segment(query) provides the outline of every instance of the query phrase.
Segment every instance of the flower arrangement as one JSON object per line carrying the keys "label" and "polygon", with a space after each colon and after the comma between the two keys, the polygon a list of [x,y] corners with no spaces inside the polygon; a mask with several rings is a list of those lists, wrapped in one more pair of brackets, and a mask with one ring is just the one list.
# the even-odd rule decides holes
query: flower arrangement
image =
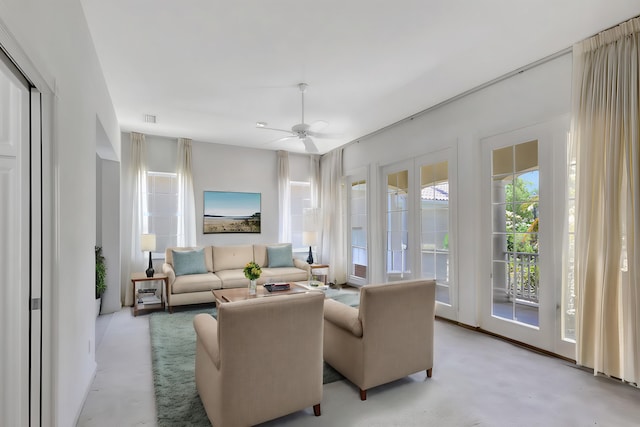
{"label": "flower arrangement", "polygon": [[260,276],[262,271],[261,270],[260,266],[256,263],[252,261],[248,263],[247,263],[244,268],[244,273],[245,277],[251,280],[257,280]]}

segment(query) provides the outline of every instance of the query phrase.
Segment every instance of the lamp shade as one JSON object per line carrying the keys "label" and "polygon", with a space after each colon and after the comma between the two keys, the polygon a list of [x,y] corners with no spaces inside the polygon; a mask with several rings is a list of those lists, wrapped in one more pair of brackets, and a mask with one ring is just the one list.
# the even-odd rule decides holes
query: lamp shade
{"label": "lamp shade", "polygon": [[318,232],[320,228],[320,208],[304,208],[303,211],[303,215],[302,219],[303,223],[303,232]]}
{"label": "lamp shade", "polygon": [[156,238],[155,234],[142,234],[141,237],[140,243],[141,251],[148,251],[152,252],[156,250]]}
{"label": "lamp shade", "polygon": [[303,231],[302,236],[302,244],[305,246],[314,246],[318,244],[318,232],[316,231]]}

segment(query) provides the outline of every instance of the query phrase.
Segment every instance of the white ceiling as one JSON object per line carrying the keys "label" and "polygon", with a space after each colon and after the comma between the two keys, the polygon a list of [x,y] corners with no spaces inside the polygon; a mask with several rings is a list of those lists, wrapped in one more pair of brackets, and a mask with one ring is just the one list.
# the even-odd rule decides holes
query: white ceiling
{"label": "white ceiling", "polygon": [[[305,99],[305,122],[327,121],[326,132],[340,135],[333,139],[314,139],[322,154],[514,70],[562,50],[595,33],[640,14],[640,0],[225,0],[81,0],[122,130],[171,137],[185,137],[200,141],[303,153],[302,141],[272,142],[287,134],[256,128],[256,121],[267,122],[269,127],[288,129],[302,120],[298,82],[308,83]],[[156,124],[143,123],[145,113],[158,116]]]}

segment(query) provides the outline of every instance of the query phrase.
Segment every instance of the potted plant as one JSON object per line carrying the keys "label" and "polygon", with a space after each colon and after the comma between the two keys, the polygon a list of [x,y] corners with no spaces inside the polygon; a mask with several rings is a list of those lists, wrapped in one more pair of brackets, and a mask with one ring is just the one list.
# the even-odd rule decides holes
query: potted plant
{"label": "potted plant", "polygon": [[249,291],[249,295],[256,295],[256,281],[260,276],[262,271],[259,265],[252,261],[246,264],[243,271],[246,278],[250,279]]}
{"label": "potted plant", "polygon": [[105,258],[102,254],[102,247],[98,246],[95,246],[95,290],[96,306],[97,314],[100,314],[101,298],[102,294],[106,291],[106,267]]}

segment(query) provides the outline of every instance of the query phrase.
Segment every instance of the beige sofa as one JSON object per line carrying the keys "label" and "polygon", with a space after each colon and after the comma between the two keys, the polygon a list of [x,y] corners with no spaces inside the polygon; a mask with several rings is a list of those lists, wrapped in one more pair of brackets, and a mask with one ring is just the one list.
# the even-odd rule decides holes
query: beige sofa
{"label": "beige sofa", "polygon": [[196,314],[193,322],[197,337],[196,345],[195,370],[196,387],[210,421],[215,427],[242,426],[254,425],[313,406],[315,415],[319,416],[322,397],[323,369],[322,352],[323,312],[324,294],[319,291],[279,296],[274,298],[260,298],[221,304],[218,308],[218,320],[207,314]]}
{"label": "beige sofa", "polygon": [[377,285],[368,285],[361,288],[359,308],[354,308],[327,298],[324,307],[324,360],[359,388],[361,400],[366,400],[366,390],[401,378],[424,369],[431,378],[433,365],[434,318],[435,314],[435,280],[417,280],[403,282],[393,282]]}
{"label": "beige sofa", "polygon": [[[271,279],[291,282],[308,280],[310,272],[309,264],[302,260],[291,258],[290,266],[270,267],[268,252],[274,249],[282,249],[288,244],[274,244],[270,245],[256,244],[249,245],[207,246],[203,248],[190,248],[182,247],[167,248],[165,252],[165,262],[163,266],[163,271],[169,277],[166,301],[169,311],[173,312],[173,307],[183,305],[214,302],[212,290],[227,288],[247,287],[250,281],[244,276],[243,269],[248,262],[254,261],[262,267],[262,273],[257,284],[262,284]],[[189,274],[176,274],[173,252],[177,251],[183,253],[202,249],[204,253],[204,266],[201,272]]]}

